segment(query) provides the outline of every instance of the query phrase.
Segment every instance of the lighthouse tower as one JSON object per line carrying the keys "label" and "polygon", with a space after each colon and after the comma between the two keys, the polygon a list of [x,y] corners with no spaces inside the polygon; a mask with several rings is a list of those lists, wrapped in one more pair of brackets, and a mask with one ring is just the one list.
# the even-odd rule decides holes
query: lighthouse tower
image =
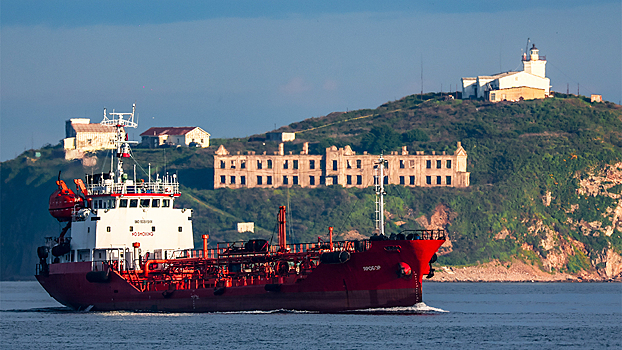
{"label": "lighthouse tower", "polygon": [[545,56],[539,56],[539,50],[535,47],[534,43],[529,51],[529,55],[523,53],[523,70],[527,73],[529,73],[540,77],[545,78],[545,74],[546,58]]}

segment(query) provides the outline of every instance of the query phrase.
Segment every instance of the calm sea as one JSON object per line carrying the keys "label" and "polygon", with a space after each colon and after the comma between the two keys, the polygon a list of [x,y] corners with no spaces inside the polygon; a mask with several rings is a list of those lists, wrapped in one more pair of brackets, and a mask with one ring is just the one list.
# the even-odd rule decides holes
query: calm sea
{"label": "calm sea", "polygon": [[555,348],[578,349],[622,348],[622,283],[424,283],[424,303],[412,307],[362,311],[345,314],[319,314],[288,311],[202,314],[110,312],[74,312],[66,309],[49,297],[36,282],[0,282],[0,348],[5,349],[212,349],[375,349],[551,349]]}

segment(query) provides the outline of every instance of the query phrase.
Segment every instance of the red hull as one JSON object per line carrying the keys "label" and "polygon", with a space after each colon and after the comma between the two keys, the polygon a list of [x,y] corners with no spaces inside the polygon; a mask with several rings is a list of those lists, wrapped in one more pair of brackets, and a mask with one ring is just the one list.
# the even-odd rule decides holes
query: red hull
{"label": "red hull", "polygon": [[[221,295],[215,295],[213,288],[182,289],[166,293],[159,291],[140,291],[116,272],[112,271],[109,281],[101,283],[87,281],[86,274],[91,271],[91,262],[51,264],[47,275],[38,275],[37,279],[50,295],[61,303],[75,309],[84,309],[90,306],[94,310],[135,310],[181,312],[205,312],[288,309],[330,312],[379,307],[409,306],[421,301],[421,284],[422,276],[429,273],[429,262],[444,240],[391,240],[387,241],[373,241],[370,249],[364,252],[352,253],[351,259],[341,264],[321,264],[302,280],[295,273],[269,282],[280,284],[280,291],[266,291],[266,283],[233,287],[227,287]],[[407,263],[412,269],[412,275],[399,277],[400,263]]]}

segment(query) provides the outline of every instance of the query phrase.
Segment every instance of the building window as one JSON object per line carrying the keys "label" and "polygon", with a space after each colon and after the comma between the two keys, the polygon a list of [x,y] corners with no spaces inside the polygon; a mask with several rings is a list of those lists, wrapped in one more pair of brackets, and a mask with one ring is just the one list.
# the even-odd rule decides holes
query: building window
{"label": "building window", "polygon": [[325,177],[323,176],[318,177],[320,178],[320,184],[325,184],[326,182]]}
{"label": "building window", "polygon": [[262,185],[262,176],[257,176],[257,185]]}
{"label": "building window", "polygon": [[268,169],[272,169],[272,160],[267,160],[267,167]]}
{"label": "building window", "polygon": [[259,160],[257,162],[257,169],[262,169],[262,162],[263,161]]}
{"label": "building window", "polygon": [[299,161],[297,160],[293,160],[293,169],[298,169],[299,167]]}
{"label": "building window", "polygon": [[333,160],[333,170],[337,170],[338,169],[337,166],[337,160]]}
{"label": "building window", "polygon": [[414,160],[410,160],[409,163],[410,168],[414,168],[415,166],[415,162]]}
{"label": "building window", "polygon": [[220,162],[220,168],[223,169],[225,168],[225,162],[226,161],[222,160]]}
{"label": "building window", "polygon": [[449,169],[453,168],[452,167],[452,162],[451,160],[447,160],[446,163],[446,167]]}
{"label": "building window", "polygon": [[351,160],[346,160],[346,163],[347,169],[351,169],[352,168],[351,164]]}
{"label": "building window", "polygon": [[288,184],[288,178],[287,176],[283,176],[283,184],[286,185]]}
{"label": "building window", "polygon": [[315,185],[315,176],[309,176],[309,184],[311,185]]}
{"label": "building window", "polygon": [[388,177],[389,176],[384,176],[384,184],[387,185],[389,184]]}
{"label": "building window", "polygon": [[226,182],[226,178],[223,174],[220,178],[220,182],[221,184],[225,184]]}
{"label": "building window", "polygon": [[436,163],[436,168],[440,169],[441,167],[441,162],[442,164],[441,160],[437,160]]}
{"label": "building window", "polygon": [[400,185],[405,185],[405,178],[404,176],[400,176],[399,178],[400,182]]}
{"label": "building window", "polygon": [[431,160],[426,160],[426,167],[427,169],[431,169]]}
{"label": "building window", "polygon": [[234,184],[236,183],[236,178],[235,176],[231,176],[230,180],[232,181],[229,183]]}
{"label": "building window", "polygon": [[403,169],[405,168],[405,164],[404,160],[400,160],[400,168]]}
{"label": "building window", "polygon": [[240,180],[240,184],[243,185],[247,184],[246,183],[245,176],[241,176]]}
{"label": "building window", "polygon": [[288,160],[284,160],[283,167],[283,169],[288,169]]}
{"label": "building window", "polygon": [[346,178],[347,185],[351,185],[352,183],[352,177],[351,175],[347,175]]}
{"label": "building window", "polygon": [[431,185],[431,176],[426,176],[426,184]]}
{"label": "building window", "polygon": [[362,163],[360,159],[359,158],[356,162],[356,166],[359,170],[360,169],[362,165],[361,163]]}
{"label": "building window", "polygon": [[310,160],[309,163],[309,168],[311,169],[315,169],[315,160]]}
{"label": "building window", "polygon": [[231,169],[235,169],[236,167],[236,162],[235,160],[231,160]]}
{"label": "building window", "polygon": [[332,176],[333,181],[333,185],[337,185],[338,183],[338,176],[334,175],[336,176]]}
{"label": "building window", "polygon": [[410,176],[410,185],[415,185],[415,176]]}
{"label": "building window", "polygon": [[357,185],[362,185],[362,175],[357,175]]}
{"label": "building window", "polygon": [[267,185],[271,185],[272,183],[272,176],[267,176]]}
{"label": "building window", "polygon": [[298,185],[298,176],[293,176],[293,185]]}
{"label": "building window", "polygon": [[446,183],[447,185],[451,185],[452,184],[452,180],[451,176],[446,176]]}
{"label": "building window", "polygon": [[239,165],[241,165],[241,169],[245,169],[246,167],[246,160],[241,160],[241,164]]}
{"label": "building window", "polygon": [[441,183],[441,176],[437,176],[436,179],[436,184],[440,185]]}

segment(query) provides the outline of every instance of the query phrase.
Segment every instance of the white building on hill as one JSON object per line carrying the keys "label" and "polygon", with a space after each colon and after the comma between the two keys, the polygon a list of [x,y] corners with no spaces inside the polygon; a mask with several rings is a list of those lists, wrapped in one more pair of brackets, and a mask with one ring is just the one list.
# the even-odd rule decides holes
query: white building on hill
{"label": "white building on hill", "polygon": [[462,77],[462,93],[463,99],[476,98],[480,98],[494,102],[503,101],[515,101],[523,99],[532,99],[545,98],[550,95],[550,79],[545,76],[546,56],[539,56],[539,50],[533,45],[529,52],[529,56],[524,52],[522,59],[523,67],[523,71],[502,73],[490,76]]}

